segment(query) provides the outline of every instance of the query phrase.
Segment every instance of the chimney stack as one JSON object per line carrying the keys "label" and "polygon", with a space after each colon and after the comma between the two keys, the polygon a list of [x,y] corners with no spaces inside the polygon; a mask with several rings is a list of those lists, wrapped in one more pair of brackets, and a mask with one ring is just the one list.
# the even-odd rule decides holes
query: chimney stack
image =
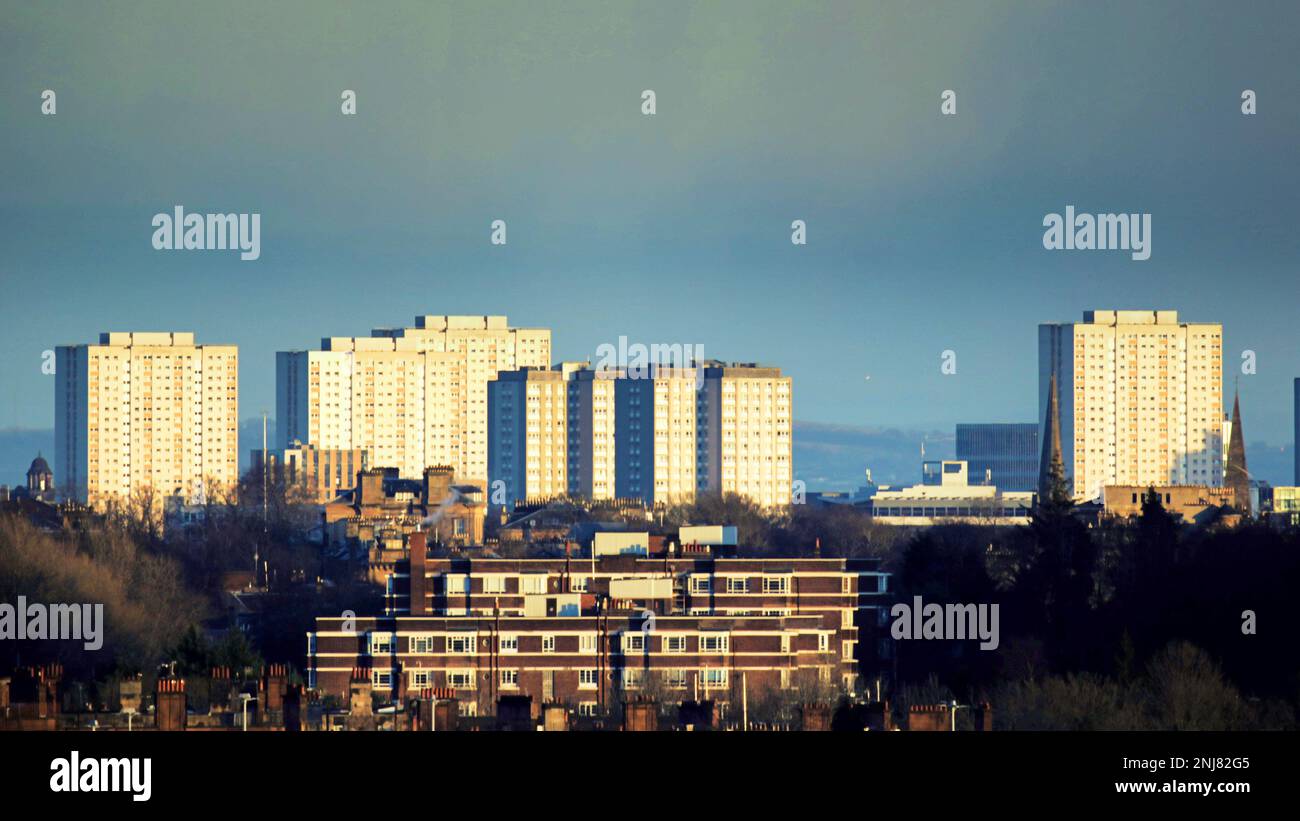
{"label": "chimney stack", "polygon": [[426,577],[427,559],[427,545],[425,531],[416,531],[408,535],[409,561],[409,612],[413,616],[430,614],[425,594],[428,586]]}

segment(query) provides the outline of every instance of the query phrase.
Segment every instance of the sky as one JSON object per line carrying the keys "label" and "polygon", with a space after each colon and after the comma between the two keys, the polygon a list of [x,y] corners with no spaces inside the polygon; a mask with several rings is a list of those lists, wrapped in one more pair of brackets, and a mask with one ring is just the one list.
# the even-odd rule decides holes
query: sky
{"label": "sky", "polygon": [[[507,314],[512,325],[552,328],[555,359],[595,359],[597,346],[618,341],[701,344],[707,357],[772,363],[794,377],[796,419],[810,423],[948,429],[958,422],[1035,420],[1038,322],[1076,321],[1088,309],[1176,309],[1184,320],[1222,322],[1229,397],[1243,349],[1256,352],[1257,372],[1239,377],[1247,439],[1282,446],[1292,442],[1292,381],[1300,372],[1296,146],[1300,137],[1299,7],[1295,3],[1147,2],[1032,3],[550,2],[27,4],[0,0],[0,408],[0,430],[53,427],[53,378],[41,373],[41,351],[113,330],[179,330],[240,348],[241,417],[274,411],[274,352],[318,346],[320,338],[408,324],[416,314]],[[189,211],[261,214],[261,259],[243,262],[234,252],[154,250],[152,217],[179,204]],[[1043,217],[1065,210],[1152,214],[1151,259],[1136,262],[1125,252],[1044,250]],[[507,221],[507,245],[489,242],[494,219]],[[790,243],[792,220],[807,222],[807,245]],[[41,115],[42,90],[57,92],[57,114]],[[357,92],[357,114],[340,113],[342,90]],[[1241,114],[1242,90],[1256,92],[1258,114]],[[956,92],[956,115],[940,113],[942,91]],[[642,114],[643,90],[656,92],[656,114]],[[956,373],[941,373],[943,351],[956,353]]]}

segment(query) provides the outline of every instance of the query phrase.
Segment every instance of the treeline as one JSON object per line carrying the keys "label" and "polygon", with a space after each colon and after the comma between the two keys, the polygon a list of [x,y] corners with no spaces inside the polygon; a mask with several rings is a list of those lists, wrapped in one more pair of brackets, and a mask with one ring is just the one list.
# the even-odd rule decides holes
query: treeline
{"label": "treeline", "polygon": [[89,679],[122,671],[138,671],[158,662],[177,643],[183,633],[202,618],[206,606],[202,597],[185,585],[178,563],[165,555],[141,547],[129,533],[113,527],[92,526],[78,532],[51,535],[36,528],[21,516],[0,516],[0,601],[16,606],[20,595],[30,604],[104,604],[103,645],[95,650],[86,650],[83,641],[4,641],[0,668],[61,662],[69,676]]}
{"label": "treeline", "polygon": [[891,696],[900,713],[908,703],[992,701],[1000,728],[1300,728],[1300,610],[1293,602],[1300,585],[1300,530],[1259,523],[1204,529],[1183,526],[1161,506],[1159,496],[1148,492],[1138,519],[1091,527],[1079,518],[1061,485],[1043,501],[1028,528],[955,524],[909,529],[875,524],[867,513],[851,506],[794,506],[773,516],[740,497],[701,496],[693,503],[668,510],[659,526],[667,533],[681,523],[726,523],[738,526],[740,542],[751,555],[811,555],[818,539],[822,556],[875,556],[892,572],[895,597],[906,602],[919,594],[925,603],[998,604],[1001,637],[997,650],[980,650],[977,641],[897,641],[887,677],[896,681]]}
{"label": "treeline", "polygon": [[[302,665],[305,635],[315,613],[373,605],[373,590],[329,587],[321,595],[315,582],[321,556],[306,538],[319,516],[297,490],[272,482],[263,490],[260,476],[248,476],[231,493],[208,492],[205,504],[189,507],[192,521],[167,520],[166,505],[147,489],[98,513],[73,513],[71,526],[57,532],[40,529],[18,512],[0,515],[0,601],[16,606],[19,595],[29,603],[104,604],[104,639],[102,647],[88,651],[82,641],[5,641],[0,647],[0,675],[15,667],[60,662],[67,680],[94,684],[141,672],[150,679],[160,665],[176,662],[181,673],[204,674],[213,666],[254,669],[264,660]],[[246,639],[227,616],[226,586],[254,581],[262,592],[265,608]]]}

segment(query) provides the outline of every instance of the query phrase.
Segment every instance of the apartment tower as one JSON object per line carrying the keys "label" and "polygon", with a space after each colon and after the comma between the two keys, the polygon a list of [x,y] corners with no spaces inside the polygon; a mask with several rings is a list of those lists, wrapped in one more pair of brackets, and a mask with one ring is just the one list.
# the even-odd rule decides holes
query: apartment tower
{"label": "apartment tower", "polygon": [[789,505],[792,487],[792,380],[777,368],[746,364],[711,363],[704,368],[697,413],[698,487],[701,492],[742,495],[765,507]]}
{"label": "apartment tower", "polygon": [[675,368],[652,365],[643,377],[626,376],[615,381],[616,496],[623,498],[639,498],[651,505],[671,504],[690,501],[697,490],[697,390],[698,368]]}
{"label": "apartment tower", "polygon": [[451,466],[460,480],[483,484],[488,476],[488,416],[487,385],[498,373],[525,367],[546,368],[550,360],[550,330],[509,327],[505,316],[417,316],[413,328],[375,329],[369,337],[335,337],[322,339],[321,350],[277,353],[277,420],[279,447],[286,448],[296,441],[326,449],[364,449],[371,467],[396,467],[404,478],[419,478],[427,465]]}
{"label": "apartment tower", "polygon": [[580,367],[569,372],[567,381],[569,401],[568,427],[569,445],[569,490],[571,494],[595,500],[614,498],[617,466],[615,437],[616,419],[615,393],[618,371]]}
{"label": "apartment tower", "polygon": [[1106,485],[1223,485],[1221,367],[1222,326],[1217,323],[1180,323],[1177,311],[1133,311],[1099,310],[1085,312],[1082,322],[1039,325],[1039,419],[1046,418],[1050,378],[1057,375],[1064,466],[1077,500],[1100,498]]}
{"label": "apartment tower", "polygon": [[56,354],[56,388],[55,405],[56,466],[60,496],[101,508],[110,502],[126,503],[140,491],[152,494],[155,504],[170,496],[180,496],[188,503],[203,501],[210,492],[225,492],[238,483],[238,351],[235,345],[195,345],[193,333],[100,333],[99,343],[58,347]]}
{"label": "apartment tower", "polygon": [[568,439],[568,387],[563,370],[524,368],[499,374],[488,386],[489,431],[488,450],[489,502],[509,506],[520,500],[560,497],[568,491],[569,444]]}

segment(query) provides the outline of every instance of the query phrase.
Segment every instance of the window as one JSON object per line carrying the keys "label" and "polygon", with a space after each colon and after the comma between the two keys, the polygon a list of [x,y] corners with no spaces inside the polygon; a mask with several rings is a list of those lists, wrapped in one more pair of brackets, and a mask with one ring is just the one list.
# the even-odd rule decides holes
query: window
{"label": "window", "polygon": [[409,637],[409,652],[417,654],[426,654],[434,652],[433,648],[434,638],[431,634],[416,634]]}
{"label": "window", "polygon": [[506,577],[503,575],[486,575],[482,577],[483,579],[483,593],[488,594],[502,594],[506,592]]}
{"label": "window", "polygon": [[727,674],[727,670],[715,668],[713,669],[707,669],[702,672],[702,683],[705,689],[714,689],[726,687],[728,678]]}
{"label": "window", "polygon": [[409,675],[409,686],[414,689],[422,689],[431,686],[431,673],[426,670],[412,670]]}
{"label": "window", "polygon": [[583,669],[579,671],[579,687],[583,689],[592,689],[596,687],[598,683],[598,672],[594,669]]}
{"label": "window", "polygon": [[664,678],[665,686],[673,688],[684,688],[687,684],[687,672],[683,669],[670,669],[665,672]]}
{"label": "window", "polygon": [[730,594],[741,594],[748,593],[748,580],[744,578],[727,578],[727,592]]}
{"label": "window", "polygon": [[580,637],[580,651],[585,652],[595,652],[596,648],[596,634],[592,633],[588,634],[582,634]]}
{"label": "window", "polygon": [[665,636],[663,645],[664,651],[668,653],[686,653],[686,636]]}
{"label": "window", "polygon": [[763,592],[771,594],[787,594],[789,590],[789,577],[766,577],[763,581]]}
{"label": "window", "polygon": [[571,592],[588,592],[589,578],[585,576],[575,576],[570,578],[570,588]]}
{"label": "window", "polygon": [[843,594],[848,594],[852,592],[852,578],[846,575],[842,577],[842,587],[841,589]]}
{"label": "window", "polygon": [[626,633],[622,635],[622,647],[624,653],[633,652],[641,652],[645,650],[645,638],[644,634],[638,633]]}
{"label": "window", "polygon": [[391,654],[393,651],[393,637],[391,633],[373,633],[369,635],[369,655]]}
{"label": "window", "polygon": [[471,670],[464,670],[460,671],[447,671],[447,685],[452,688],[459,689],[473,689],[475,686],[475,673]]}
{"label": "window", "polygon": [[706,594],[712,591],[711,578],[707,576],[690,576],[689,589],[692,594]]}
{"label": "window", "polygon": [[854,611],[848,608],[841,610],[841,626],[844,628],[851,628],[854,624],[853,617],[854,619]]}
{"label": "window", "polygon": [[499,640],[499,653],[518,653],[518,635],[507,635],[503,634]]}
{"label": "window", "polygon": [[728,635],[715,633],[705,633],[700,636],[700,653],[727,653],[729,644]]}
{"label": "window", "polygon": [[639,668],[624,668],[623,673],[623,685],[625,689],[635,689],[641,687],[644,681],[644,670]]}
{"label": "window", "polygon": [[500,686],[503,688],[518,688],[518,670],[500,670]]}
{"label": "window", "polygon": [[842,643],[842,658],[846,660],[850,660],[854,658],[854,646],[855,642],[851,640],[844,640]]}
{"label": "window", "polygon": [[391,671],[387,670],[372,670],[372,687],[375,689],[391,689],[392,681]]}
{"label": "window", "polygon": [[473,701],[458,701],[458,714],[462,717],[475,717],[477,714],[477,703]]}
{"label": "window", "polygon": [[818,652],[827,652],[829,649],[829,643],[830,639],[829,634],[823,633],[818,635]]}
{"label": "window", "polygon": [[593,717],[597,715],[597,702],[586,701],[588,702],[580,702],[578,705],[578,715],[582,717]]}
{"label": "window", "polygon": [[781,653],[790,653],[791,649],[791,637],[788,633],[781,636]]}
{"label": "window", "polygon": [[553,635],[544,635],[542,639],[542,653],[554,653],[556,650],[556,637]]}
{"label": "window", "polygon": [[541,594],[547,592],[547,575],[538,573],[536,574],[526,574],[521,577],[521,592],[525,594]]}
{"label": "window", "polygon": [[446,637],[446,652],[449,654],[466,655],[474,655],[476,647],[476,637],[472,634],[466,635],[450,635]]}

